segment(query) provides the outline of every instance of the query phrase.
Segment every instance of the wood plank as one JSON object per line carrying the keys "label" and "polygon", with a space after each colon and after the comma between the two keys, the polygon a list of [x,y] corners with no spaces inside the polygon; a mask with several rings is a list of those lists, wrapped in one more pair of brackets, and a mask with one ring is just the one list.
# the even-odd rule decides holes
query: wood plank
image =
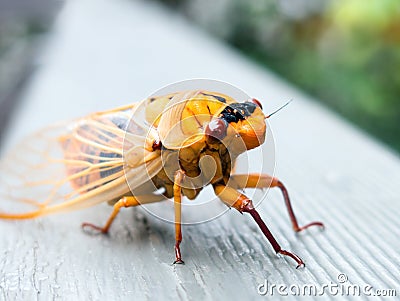
{"label": "wood plank", "polygon": [[[185,227],[182,248],[186,265],[173,267],[173,226],[158,219],[139,208],[123,211],[108,236],[87,237],[79,228],[82,221],[103,222],[112,209],[105,204],[79,212],[23,221],[0,221],[0,300],[84,300],[181,299],[186,300],[237,299],[257,299],[257,287],[267,279],[270,284],[303,285],[339,283],[337,278],[340,273],[347,274],[348,283],[362,286],[368,284],[377,289],[400,289],[399,224],[400,162],[397,156],[287,83],[249,61],[240,54],[194,28],[178,16],[155,4],[133,1],[80,0],[67,2],[50,36],[42,55],[42,63],[25,91],[2,148],[3,152],[28,133],[61,119],[68,119],[142,99],[163,85],[179,80],[197,77],[222,79],[242,88],[262,101],[265,109],[271,111],[290,98],[296,101],[270,120],[276,147],[276,173],[288,186],[298,218],[302,223],[321,219],[326,225],[325,232],[315,229],[296,235],[292,230],[279,192],[271,190],[259,208],[277,239],[283,247],[297,253],[306,261],[307,268],[296,270],[293,262],[277,256],[248,216],[242,216],[233,210],[211,222]],[[325,299],[335,299],[331,295],[325,294]]]}

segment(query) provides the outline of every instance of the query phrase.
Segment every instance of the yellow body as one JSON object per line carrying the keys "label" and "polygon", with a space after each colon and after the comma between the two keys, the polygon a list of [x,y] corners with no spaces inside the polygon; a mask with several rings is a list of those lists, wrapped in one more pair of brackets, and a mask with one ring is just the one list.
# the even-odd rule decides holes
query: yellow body
{"label": "yellow body", "polygon": [[[41,163],[33,167],[28,164],[20,166],[24,169],[24,179],[17,175],[12,178],[13,170],[4,168],[0,171],[16,181],[0,191],[5,197],[15,193],[13,186],[24,186],[24,194],[20,196],[12,196],[13,201],[24,203],[35,208],[24,213],[3,213],[5,208],[0,207],[0,218],[29,218],[56,212],[68,211],[83,208],[107,201],[112,204],[124,196],[138,193],[143,194],[143,187],[147,188],[146,194],[154,188],[165,188],[165,196],[169,198],[173,196],[174,175],[178,169],[182,169],[186,175],[183,181],[182,194],[193,200],[206,184],[228,183],[232,167],[237,156],[248,149],[254,148],[264,142],[266,127],[262,111],[258,108],[245,120],[229,124],[226,137],[221,141],[206,138],[205,129],[209,122],[217,117],[228,106],[238,102],[234,99],[221,93],[206,91],[184,91],[167,95],[149,98],[135,104],[103,112],[95,113],[67,124],[48,128],[25,140],[11,156],[19,155],[23,149],[31,149],[34,144],[45,143],[49,149],[37,148],[35,152]],[[152,149],[153,143],[157,140],[161,141],[162,149]],[[52,156],[53,150],[58,150],[57,155]],[[5,158],[2,163],[13,160]],[[40,172],[41,179],[35,180]],[[52,136],[47,136],[47,132],[52,132]]]}
{"label": "yellow body", "polygon": [[[265,139],[266,128],[265,117],[257,100],[239,103],[229,96],[214,92],[197,90],[179,92],[168,95],[146,99],[139,103],[104,112],[96,113],[69,123],[47,128],[26,139],[0,163],[0,200],[9,202],[9,207],[0,202],[0,219],[19,219],[32,218],[52,213],[81,209],[103,202],[108,202],[113,205],[113,211],[105,225],[101,227],[86,223],[82,226],[106,233],[121,208],[161,201],[167,198],[174,198],[175,228],[175,263],[183,263],[180,250],[182,238],[181,223],[181,212],[182,194],[193,200],[204,186],[211,184],[217,196],[226,204],[251,215],[271,244],[276,253],[291,257],[300,266],[305,264],[297,255],[282,249],[269,230],[254,207],[251,200],[236,189],[279,187],[282,191],[293,228],[297,232],[314,225],[323,227],[323,223],[315,222],[300,227],[293,212],[287,191],[282,182],[272,176],[260,174],[230,175],[235,161],[240,154],[262,144]],[[164,189],[163,194],[157,194],[159,188]]]}
{"label": "yellow body", "polygon": [[[157,99],[152,99],[153,106],[146,106],[146,113],[147,121],[155,126],[165,149],[163,155],[167,166],[175,162],[174,168],[163,168],[152,180],[157,188],[165,188],[165,195],[170,199],[173,195],[173,175],[180,169],[184,171],[186,176],[182,194],[190,199],[194,199],[206,184],[216,184],[220,182],[227,186],[233,164],[239,154],[246,150],[253,148],[264,142],[266,129],[263,112],[259,109],[246,119],[230,125],[226,136],[223,140],[208,139],[205,130],[206,126],[222,112],[230,104],[237,103],[234,99],[224,94],[206,91],[185,91],[160,98],[161,105],[157,105]],[[213,160],[201,161],[207,157]]]}

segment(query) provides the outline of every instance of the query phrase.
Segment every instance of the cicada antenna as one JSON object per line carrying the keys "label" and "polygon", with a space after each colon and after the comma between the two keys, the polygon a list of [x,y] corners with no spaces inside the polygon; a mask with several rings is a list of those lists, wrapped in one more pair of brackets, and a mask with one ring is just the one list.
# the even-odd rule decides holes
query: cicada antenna
{"label": "cicada antenna", "polygon": [[265,116],[265,119],[269,118],[276,113],[285,107],[294,100],[292,99],[290,100],[285,104],[272,113],[268,115]]}

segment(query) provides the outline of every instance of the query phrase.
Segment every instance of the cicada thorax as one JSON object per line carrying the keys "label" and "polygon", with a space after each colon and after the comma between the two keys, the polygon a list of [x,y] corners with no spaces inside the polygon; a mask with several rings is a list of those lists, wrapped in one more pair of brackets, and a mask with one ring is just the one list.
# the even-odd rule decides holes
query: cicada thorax
{"label": "cicada thorax", "polygon": [[169,198],[173,197],[174,174],[179,170],[183,170],[186,174],[182,184],[182,194],[191,199],[195,199],[202,189],[209,184],[224,183],[228,182],[233,162],[236,158],[232,158],[225,146],[221,143],[217,146],[215,143],[212,147],[203,141],[178,150],[163,150],[163,168],[152,180],[157,188],[165,188],[164,195]]}
{"label": "cicada thorax", "polygon": [[[220,93],[205,91],[195,90],[193,91],[186,91],[168,94],[167,95],[150,97],[144,101],[146,119],[149,123],[156,127],[159,125],[161,115],[167,106],[174,107],[177,103],[184,102],[184,109],[178,113],[180,116],[174,116],[173,121],[176,121],[176,117],[180,120],[182,120],[192,115],[214,114],[222,108],[226,104],[235,103],[234,99],[226,95]],[[191,126],[190,126],[185,130],[190,130]]]}
{"label": "cicada thorax", "polygon": [[[159,112],[153,123],[156,128],[163,145],[166,149],[179,149],[196,143],[204,138],[205,129],[212,119],[217,117],[220,112],[226,107],[228,103],[234,102],[234,100],[228,96],[212,92],[196,90],[192,91],[185,91],[173,94],[172,99],[170,95],[169,101],[165,103],[161,97],[160,104],[164,106]],[[156,116],[153,111],[149,116]]]}
{"label": "cicada thorax", "polygon": [[223,94],[206,91],[194,90],[196,91],[185,91],[156,98],[150,98],[147,104],[146,119],[153,122],[153,126],[155,126],[162,142],[163,169],[153,178],[153,183],[159,188],[164,186],[166,197],[173,197],[173,182],[175,173],[179,170],[185,171],[185,178],[182,184],[182,194],[193,200],[205,185],[223,180],[230,173],[231,161],[221,155],[226,155],[226,148],[222,143],[216,143],[210,144],[205,134],[205,130],[210,121],[218,117],[227,105],[236,101],[232,98]]}

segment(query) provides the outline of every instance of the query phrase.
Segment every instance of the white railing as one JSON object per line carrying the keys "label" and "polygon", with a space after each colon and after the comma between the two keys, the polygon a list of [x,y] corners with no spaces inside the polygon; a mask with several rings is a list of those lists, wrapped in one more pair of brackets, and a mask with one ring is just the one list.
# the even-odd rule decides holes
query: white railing
{"label": "white railing", "polygon": [[[281,246],[296,252],[307,264],[306,269],[294,270],[294,263],[277,256],[248,216],[241,216],[233,211],[209,223],[184,228],[182,248],[186,266],[172,266],[174,233],[173,225],[164,223],[138,208],[121,214],[108,237],[88,237],[79,228],[81,221],[104,222],[112,207],[100,206],[80,212],[21,222],[0,221],[0,299],[31,299],[37,296],[43,300],[58,296],[64,299],[138,300],[147,298],[168,299],[254,299],[265,280],[271,285],[284,284],[290,296],[290,285],[322,287],[333,282],[339,285],[351,284],[362,286],[369,284],[375,289],[399,289],[400,244],[399,229],[400,161],[394,154],[281,79],[250,61],[239,53],[195,28],[176,14],[153,3],[138,1],[75,0],[67,2],[52,31],[41,57],[42,63],[25,91],[2,148],[7,149],[25,135],[50,123],[140,100],[163,85],[187,78],[211,78],[231,82],[262,101],[268,112],[291,98],[294,102],[270,121],[274,133],[276,148],[276,173],[287,185],[299,220],[303,223],[313,220],[322,220],[326,226],[325,232],[313,229],[297,235],[293,232],[280,193],[272,190],[259,208]],[[323,292],[328,298],[333,294]]]}

